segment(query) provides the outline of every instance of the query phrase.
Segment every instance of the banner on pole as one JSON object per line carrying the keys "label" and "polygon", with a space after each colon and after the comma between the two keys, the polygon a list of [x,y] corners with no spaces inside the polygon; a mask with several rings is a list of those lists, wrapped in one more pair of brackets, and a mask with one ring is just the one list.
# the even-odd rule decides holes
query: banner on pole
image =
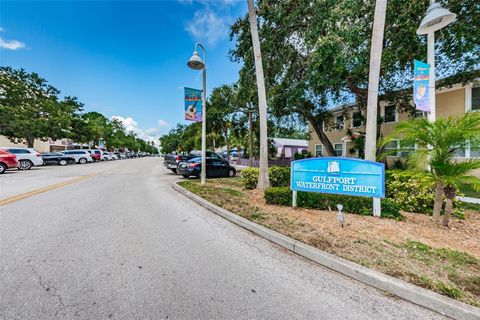
{"label": "banner on pole", "polygon": [[429,76],[430,68],[429,64],[416,60],[414,60],[414,84],[413,86],[414,90],[413,94],[414,98],[414,102],[417,110],[420,110],[426,112],[430,112],[429,103]]}
{"label": "banner on pole", "polygon": [[195,89],[184,87],[185,113],[185,120],[198,122],[202,122],[202,90]]}

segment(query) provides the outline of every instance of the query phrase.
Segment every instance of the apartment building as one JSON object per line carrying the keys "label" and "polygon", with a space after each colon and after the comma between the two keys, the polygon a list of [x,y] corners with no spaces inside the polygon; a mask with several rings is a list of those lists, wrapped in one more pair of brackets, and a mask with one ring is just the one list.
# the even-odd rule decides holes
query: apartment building
{"label": "apartment building", "polygon": [[[357,157],[357,153],[352,153],[351,150],[354,145],[347,133],[347,129],[356,130],[363,133],[365,130],[361,118],[367,116],[354,105],[348,106],[341,106],[333,109],[333,125],[325,127],[325,132],[334,147],[337,156],[352,157]],[[459,84],[448,88],[444,88],[436,90],[436,117],[446,117],[452,115],[460,115],[471,110],[480,112],[480,85],[463,85]],[[380,102],[380,112],[379,116],[383,117],[385,121],[381,126],[381,132],[383,136],[389,135],[398,123],[409,119],[409,114],[405,112],[401,112],[394,106],[384,102]],[[311,135],[308,145],[308,149],[311,154],[317,156],[328,156],[327,152],[314,131],[310,129]],[[456,156],[459,162],[471,158],[480,157],[480,149],[468,148],[462,150],[458,150]],[[395,160],[402,155],[398,152],[395,157],[395,149],[399,149],[401,145],[401,139],[394,141],[385,147],[394,154],[387,158],[387,165],[392,165]],[[476,174],[480,175],[480,170],[477,170]]]}

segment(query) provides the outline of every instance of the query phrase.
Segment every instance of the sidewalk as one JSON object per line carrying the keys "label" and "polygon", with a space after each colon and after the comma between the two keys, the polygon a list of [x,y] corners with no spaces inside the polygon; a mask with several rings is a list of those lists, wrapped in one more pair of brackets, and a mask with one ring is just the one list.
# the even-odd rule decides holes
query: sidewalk
{"label": "sidewalk", "polygon": [[476,198],[468,197],[457,197],[457,199],[463,202],[476,204],[480,204],[480,199]]}

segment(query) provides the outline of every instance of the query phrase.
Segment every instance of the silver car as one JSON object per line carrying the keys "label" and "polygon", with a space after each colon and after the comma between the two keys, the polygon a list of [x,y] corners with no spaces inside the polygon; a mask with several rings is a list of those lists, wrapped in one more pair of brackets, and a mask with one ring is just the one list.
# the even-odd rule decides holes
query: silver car
{"label": "silver car", "polygon": [[62,154],[66,155],[75,159],[75,162],[81,164],[85,164],[89,162],[94,162],[93,158],[92,158],[90,153],[86,150],[66,150],[68,151],[63,151]]}

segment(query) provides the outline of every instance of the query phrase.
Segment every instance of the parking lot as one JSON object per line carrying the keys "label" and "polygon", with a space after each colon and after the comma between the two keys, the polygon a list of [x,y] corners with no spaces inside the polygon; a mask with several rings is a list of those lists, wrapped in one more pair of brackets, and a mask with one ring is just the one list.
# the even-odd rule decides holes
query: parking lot
{"label": "parking lot", "polygon": [[134,159],[130,159],[110,161],[105,161],[83,164],[76,164],[64,166],[51,165],[49,166],[36,166],[28,170],[9,169],[0,178],[0,185],[1,189],[0,196],[0,200],[2,200],[25,193],[58,184],[67,182],[74,179],[85,178],[102,173],[111,171],[116,172],[122,163],[134,166],[141,159],[138,158]]}

